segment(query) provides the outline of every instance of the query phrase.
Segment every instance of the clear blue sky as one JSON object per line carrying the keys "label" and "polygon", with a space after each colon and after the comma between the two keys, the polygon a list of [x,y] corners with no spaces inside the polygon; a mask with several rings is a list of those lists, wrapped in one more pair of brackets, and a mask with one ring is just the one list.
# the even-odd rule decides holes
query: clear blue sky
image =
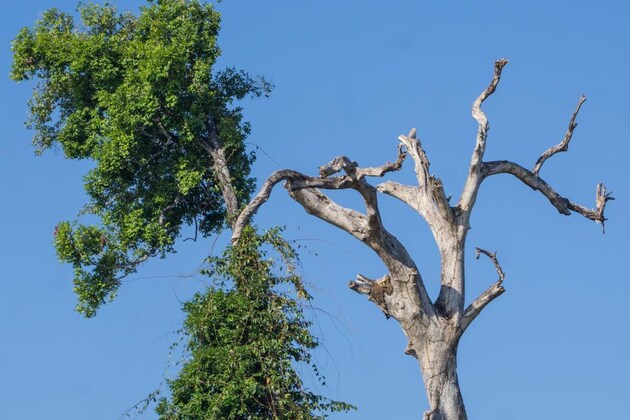
{"label": "clear blue sky", "polygon": [[[547,162],[541,174],[559,193],[592,207],[596,184],[604,180],[618,199],[609,205],[607,231],[579,216],[563,217],[541,196],[509,177],[493,177],[482,186],[468,242],[467,289],[469,301],[497,279],[489,260],[474,261],[474,245],[497,251],[506,274],[506,293],[490,305],[462,339],[459,352],[459,377],[470,419],[618,419],[627,416],[630,338],[627,320],[630,287],[627,268],[629,227],[628,136],[630,53],[630,6],[624,1],[373,1],[223,1],[222,65],[234,65],[269,78],[276,86],[270,99],[244,104],[254,132],[249,140],[262,148],[254,171],[260,180],[280,166],[315,174],[318,166],[343,153],[369,167],[396,158],[396,137],[416,126],[437,175],[442,177],[448,194],[459,195],[477,129],[469,105],[490,80],[494,59],[509,58],[499,90],[484,105],[491,124],[486,160],[509,159],[531,167],[542,151],[560,141],[580,94],[587,94],[570,150]],[[0,298],[0,402],[3,419],[115,419],[176,371],[168,350],[181,323],[180,303],[204,285],[194,273],[204,255],[218,252],[224,240],[182,244],[177,256],[145,265],[122,286],[117,300],[103,309],[95,319],[85,320],[75,313],[70,268],[57,263],[51,243],[55,223],[73,217],[84,202],[81,178],[90,163],[65,161],[54,151],[36,159],[23,124],[30,87],[9,81],[10,41],[21,27],[32,24],[49,6],[73,11],[74,0],[30,0],[3,7],[0,28],[3,50],[0,56],[2,151],[0,155],[0,232],[1,289]],[[359,412],[334,418],[365,419],[418,419],[427,405],[416,361],[402,353],[406,343],[399,326],[345,285],[359,273],[379,278],[385,271],[372,254],[349,237],[308,216],[278,188],[256,219],[261,226],[285,224],[289,236],[308,246],[302,270],[314,293],[316,331],[326,346],[317,356],[329,380],[323,392],[358,405]],[[385,223],[413,253],[431,293],[437,292],[439,265],[431,235],[416,214],[392,200],[383,199]],[[117,1],[121,9],[136,10],[141,1]],[[343,203],[353,206],[357,199],[334,194]],[[401,176],[408,177],[412,170],[408,161]]]}

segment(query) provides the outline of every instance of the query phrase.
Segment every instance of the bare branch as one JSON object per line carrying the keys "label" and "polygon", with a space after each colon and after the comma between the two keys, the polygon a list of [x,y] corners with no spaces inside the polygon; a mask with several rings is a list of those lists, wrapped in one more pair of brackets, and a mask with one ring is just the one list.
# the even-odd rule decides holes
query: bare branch
{"label": "bare branch", "polygon": [[[405,155],[400,146],[398,160],[393,164],[389,163],[377,168],[370,168],[364,169],[358,168],[358,164],[344,156],[339,156],[326,165],[320,167],[320,172],[321,180],[329,180],[328,176],[343,170],[347,173],[347,177],[339,177],[336,179],[341,179],[348,178],[352,180],[347,185],[360,193],[366,206],[368,225],[371,235],[375,237],[381,237],[384,231],[378,205],[377,190],[364,179],[365,174],[371,174],[375,176],[380,176],[389,171],[400,169]],[[303,185],[292,185],[292,188],[301,188]]]}
{"label": "bare branch", "polygon": [[265,182],[259,192],[241,212],[234,223],[231,240],[233,243],[237,242],[241,235],[244,228],[250,221],[253,216],[257,211],[269,198],[274,186],[278,183],[291,177],[298,178],[304,177],[304,175],[292,170],[281,170],[273,173]]}
{"label": "bare branch", "polygon": [[351,234],[351,235],[364,242],[368,239],[369,230],[367,217],[363,214],[357,211],[340,206],[318,190],[310,188],[293,189],[290,180],[287,186],[290,196],[303,206],[307,213],[315,216]]}
{"label": "bare branch", "polygon": [[482,253],[489,257],[495,266],[499,279],[485,291],[472,303],[468,307],[464,312],[460,322],[460,328],[463,334],[470,324],[481,312],[489,303],[505,292],[504,288],[502,285],[505,275],[496,256],[496,253],[490,252],[480,248],[476,248],[476,259],[478,259]]}
{"label": "bare branch", "polygon": [[607,220],[604,216],[605,207],[607,202],[616,199],[612,196],[612,192],[607,193],[605,185],[603,183],[599,183],[596,188],[596,209],[594,210],[570,202],[569,207],[571,210],[577,212],[590,219],[602,224],[602,233],[605,233],[605,221]]}
{"label": "bare branch", "polygon": [[475,202],[478,189],[482,179],[480,172],[483,156],[485,152],[487,138],[489,127],[487,116],[481,108],[482,103],[492,94],[494,93],[500,80],[503,67],[509,62],[505,59],[500,59],[495,62],[493,79],[489,85],[479,96],[474,102],[472,106],[472,116],[478,123],[478,130],[476,139],[476,143],[471,160],[468,176],[460,199],[458,205],[464,214],[469,214],[471,209]]}
{"label": "bare branch", "polygon": [[406,154],[401,144],[398,149],[398,155],[397,160],[393,163],[388,162],[381,166],[377,167],[359,168],[357,162],[351,160],[345,156],[341,156],[337,157],[327,164],[320,167],[319,169],[320,177],[325,178],[342,170],[346,171],[346,174],[354,179],[359,180],[367,176],[374,177],[383,177],[386,173],[400,170],[403,162],[406,157]]}
{"label": "bare branch", "polygon": [[422,147],[420,140],[416,138],[416,129],[412,128],[410,132],[407,136],[401,135],[398,137],[399,141],[403,144],[414,161],[417,180],[420,187],[425,188],[428,184],[430,177],[429,169],[430,163],[425,152]]}
{"label": "bare branch", "polygon": [[[364,179],[359,179],[350,183],[350,187],[359,192],[363,198],[366,206],[367,213],[363,214],[356,211],[339,206],[319,191],[309,185],[326,181],[336,182],[335,179],[347,179],[351,177],[353,172],[350,168],[348,177],[329,178],[288,180],[287,187],[291,196],[303,206],[308,213],[344,230],[363,242],[376,252],[394,278],[400,279],[403,272],[413,274],[397,287],[405,287],[410,297],[414,296],[421,303],[419,308],[425,313],[431,313],[434,309],[415,264],[402,244],[386,230],[382,223],[378,206],[377,190]],[[345,169],[354,167],[349,159],[339,158],[328,165],[331,172],[336,168]],[[395,314],[379,305],[385,311],[388,316],[400,317],[400,313]],[[402,162],[402,152],[399,148],[399,162]],[[321,172],[328,173],[327,168]],[[357,168],[355,175],[361,170]]]}
{"label": "bare branch", "polygon": [[[382,222],[378,205],[377,189],[362,179],[357,182],[355,189],[363,196],[366,207],[369,232],[366,244],[375,251],[393,276],[394,279],[401,280],[401,269],[406,273],[402,277],[406,279],[396,286],[406,288],[406,293],[418,299],[423,313],[428,314],[433,314],[435,309],[427,293],[421,277],[413,261],[405,248],[398,239],[386,230]],[[370,297],[383,311],[388,316],[392,316],[401,321],[400,310],[388,309],[386,301],[387,297],[379,292],[383,303],[379,303],[375,296],[374,291],[387,290],[391,289],[390,277],[386,276],[382,281],[375,282]],[[434,186],[430,186],[432,192]],[[388,296],[392,292],[385,294]]]}
{"label": "bare branch", "polygon": [[614,199],[611,194],[606,192],[606,187],[601,183],[597,185],[596,194],[596,209],[590,209],[581,205],[574,203],[559,194],[541,178],[530,171],[513,162],[507,161],[494,161],[483,164],[483,177],[504,173],[508,173],[513,175],[531,188],[540,191],[561,214],[570,215],[572,211],[580,214],[589,219],[603,224],[606,220],[604,213],[606,203]]}
{"label": "bare branch", "polygon": [[358,163],[354,161],[350,161],[350,159],[345,156],[338,156],[331,161],[327,164],[320,167],[319,170],[320,177],[325,178],[329,176],[339,172],[343,170],[349,175],[354,175],[356,170],[358,166]]}
{"label": "bare branch", "polygon": [[407,155],[402,145],[399,145],[398,149],[398,153],[397,160],[392,163],[388,162],[381,166],[377,167],[361,168],[357,171],[358,173],[358,178],[360,179],[366,176],[375,177],[383,177],[386,173],[400,170],[402,166],[403,162]]}
{"label": "bare branch", "polygon": [[550,148],[543,153],[537,161],[532,171],[534,175],[538,176],[541,168],[545,161],[555,154],[560,152],[564,152],[568,151],[569,146],[569,142],[571,141],[574,129],[576,128],[578,124],[575,121],[578,114],[582,105],[586,101],[586,97],[582,95],[571,118],[568,126],[567,131],[561,143],[557,145]]}
{"label": "bare branch", "polygon": [[316,178],[300,174],[300,177],[290,177],[287,179],[292,181],[290,189],[295,190],[308,188],[333,189],[346,189],[355,188],[356,184],[355,180],[348,176],[341,176],[329,178]]}
{"label": "bare branch", "polygon": [[376,188],[371,185],[363,179],[357,182],[356,190],[360,193],[364,200],[366,208],[366,212],[368,219],[368,223],[372,232],[373,232],[380,238],[385,230],[383,225],[378,204],[378,196]]}
{"label": "bare branch", "polygon": [[[317,190],[310,188],[294,189],[288,185],[289,195],[303,206],[306,212],[319,218],[347,232],[367,245],[378,255],[396,282],[394,287],[405,288],[405,294],[408,298],[419,302],[418,310],[427,314],[432,314],[434,309],[419,272],[404,246],[380,224],[380,217],[377,226],[370,215],[370,211],[368,207],[368,216],[356,211],[342,207]],[[398,319],[402,316],[396,311],[412,311],[412,308],[395,309],[389,308],[388,314]],[[288,184],[292,183],[289,179]]]}
{"label": "bare branch", "polygon": [[414,161],[415,167],[416,177],[418,181],[419,188],[408,187],[397,183],[385,183],[378,186],[378,190],[399,199],[418,211],[427,221],[433,228],[439,229],[438,224],[444,220],[450,221],[453,215],[449,200],[445,195],[441,179],[432,176],[429,171],[430,163],[419,139],[416,138],[416,130],[414,127],[407,136],[402,135],[398,137],[400,141],[405,147],[407,151]]}
{"label": "bare branch", "polygon": [[[343,189],[354,188],[361,193],[358,182],[366,176],[381,177],[389,172],[399,170],[406,156],[403,148],[399,147],[397,160],[393,163],[387,163],[379,167],[369,168],[359,168],[357,163],[344,156],[337,157],[327,164],[320,167],[320,178],[311,177],[293,170],[281,170],[274,173],[266,180],[259,192],[241,212],[234,222],[232,238],[232,242],[236,242],[240,238],[243,229],[249,222],[258,209],[267,201],[274,186],[284,180],[291,180],[290,189],[296,191],[300,189],[314,188],[331,189]],[[344,170],[348,176],[328,178],[329,176]],[[370,201],[366,199],[366,206]]]}
{"label": "bare branch", "polygon": [[498,281],[501,282],[503,281],[505,277],[505,273],[503,271],[497,258],[496,257],[496,253],[490,252],[486,250],[476,247],[476,259],[479,259],[481,253],[482,253],[489,257],[495,266],[495,268],[499,277]]}
{"label": "bare branch", "polygon": [[[329,179],[308,178],[295,181],[288,180],[287,187],[290,195],[304,207],[308,213],[316,216],[346,231],[364,242],[372,242],[382,238],[386,231],[383,226],[378,206],[376,189],[364,180],[356,181],[350,181],[348,177],[341,177]],[[365,214],[340,206],[316,189],[329,187],[336,189],[341,188],[352,188],[359,192],[363,198],[367,210]],[[352,222],[353,218],[361,221],[360,226]],[[346,182],[335,182],[338,180],[346,180]],[[346,221],[336,220],[340,217]],[[326,184],[330,181],[330,186]]]}
{"label": "bare branch", "polygon": [[345,176],[330,178],[316,178],[307,176],[299,172],[292,170],[281,170],[273,173],[265,182],[259,192],[241,212],[234,223],[232,238],[232,242],[236,242],[240,238],[243,229],[250,221],[253,216],[264,203],[268,200],[275,185],[282,181],[291,181],[290,189],[295,190],[311,188],[336,189],[345,189],[352,188],[356,182],[349,177]]}
{"label": "bare branch", "polygon": [[413,187],[408,185],[401,184],[397,182],[392,181],[388,181],[377,185],[376,188],[378,191],[398,199],[411,207],[415,209],[418,205],[417,200],[417,187]]}

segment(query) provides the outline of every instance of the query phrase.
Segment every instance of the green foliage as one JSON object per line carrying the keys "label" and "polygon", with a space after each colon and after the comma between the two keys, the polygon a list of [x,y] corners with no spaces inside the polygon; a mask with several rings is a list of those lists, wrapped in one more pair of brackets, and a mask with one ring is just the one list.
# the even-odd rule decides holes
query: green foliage
{"label": "green foliage", "polygon": [[87,316],[93,316],[100,305],[115,294],[121,278],[134,271],[139,263],[152,256],[173,252],[173,245],[183,226],[195,224],[204,236],[223,228],[226,216],[220,188],[212,170],[212,157],[203,149],[214,126],[225,147],[233,185],[241,205],[248,199],[254,185],[249,170],[254,157],[246,152],[244,144],[249,128],[233,101],[268,93],[269,84],[235,69],[216,71],[212,69],[220,52],[216,40],[220,24],[219,14],[209,5],[196,0],[153,0],[136,15],[118,12],[109,2],[103,5],[83,4],[78,7],[80,22],[71,15],[55,9],[47,10],[33,28],[23,28],[12,43],[13,61],[11,76],[15,81],[36,80],[27,126],[34,131],[33,141],[37,154],[57,145],[68,159],[91,159],[96,165],[85,177],[85,188],[91,200],[81,213],[96,216],[97,224],[90,227],[67,221],[59,225],[55,242],[60,260],[74,265],[76,290],[79,298],[78,310]]}
{"label": "green foliage", "polygon": [[[326,412],[345,411],[355,408],[348,404],[329,400],[305,389],[296,371],[296,365],[311,366],[310,350],[319,345],[308,329],[310,323],[304,319],[300,304],[293,296],[306,300],[310,299],[294,270],[296,255],[290,245],[281,238],[277,229],[258,236],[252,228],[247,228],[236,246],[229,248],[222,258],[212,259],[209,274],[220,280],[219,285],[197,295],[183,306],[187,316],[184,328],[188,341],[187,349],[190,355],[177,379],[170,381],[172,400],[162,399],[156,410],[162,419],[318,419],[326,417]],[[272,248],[287,267],[285,275],[274,274],[274,263],[265,248]]]}
{"label": "green foliage", "polygon": [[[68,159],[89,159],[95,165],[83,180],[90,201],[80,213],[96,223],[88,225],[75,221],[60,222],[55,229],[54,242],[59,258],[73,266],[79,312],[90,318],[102,304],[115,297],[121,279],[149,257],[170,254],[183,226],[194,225],[205,237],[226,226],[226,209],[208,148],[215,134],[219,136],[239,205],[246,203],[255,183],[249,172],[254,157],[246,152],[244,142],[249,130],[235,101],[268,93],[270,85],[232,68],[219,71],[212,69],[220,52],[216,42],[220,21],[217,11],[198,0],[151,0],[138,14],[120,13],[111,5],[80,4],[78,23],[72,15],[50,8],[32,28],[23,28],[12,43],[13,57],[11,77],[16,81],[36,80],[27,126],[34,131],[33,141],[37,154],[57,146]],[[162,399],[156,409],[163,419],[244,419],[257,418],[300,419],[324,418],[327,412],[352,409],[351,405],[326,399],[304,388],[296,368],[312,366],[310,351],[319,345],[309,331],[298,299],[310,299],[293,269],[297,255],[275,230],[260,236],[248,227],[238,244],[228,249],[223,258],[213,259],[208,276],[220,279],[218,285],[196,295],[185,307],[188,359],[178,377],[170,382],[171,399]],[[278,275],[267,250],[272,248],[287,268],[286,275]]]}

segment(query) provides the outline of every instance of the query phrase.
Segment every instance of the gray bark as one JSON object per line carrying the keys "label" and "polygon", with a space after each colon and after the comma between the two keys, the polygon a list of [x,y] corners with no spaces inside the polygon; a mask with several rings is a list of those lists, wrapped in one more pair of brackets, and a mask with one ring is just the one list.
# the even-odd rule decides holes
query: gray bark
{"label": "gray bark", "polygon": [[233,226],[238,213],[239,208],[237,196],[233,185],[227,158],[225,152],[225,145],[218,135],[213,119],[210,117],[207,124],[208,134],[207,138],[200,141],[202,147],[212,158],[212,167],[223,196],[228,223]]}
{"label": "gray bark", "polygon": [[[429,161],[414,128],[408,135],[401,135],[397,161],[379,167],[363,168],[343,155],[321,167],[317,177],[308,176],[292,170],[280,170],[269,177],[258,194],[235,219],[232,240],[237,241],[244,226],[269,197],[274,186],[284,181],[290,196],[310,214],[345,231],[372,249],[388,270],[380,279],[370,279],[360,274],[348,284],[351,289],[364,295],[387,316],[397,320],[409,341],[404,352],[418,360],[430,406],[424,415],[424,420],[461,420],[467,418],[457,376],[457,347],[461,336],[486,306],[505,291],[502,284],[505,276],[494,253],[477,248],[477,257],[483,254],[489,257],[497,271],[499,279],[465,308],[465,247],[471,213],[483,180],[490,176],[509,173],[533,189],[541,192],[561,214],[568,215],[574,212],[603,225],[605,204],[613,199],[602,183],[597,186],[596,208],[592,209],[576,204],[559,194],[539,176],[544,161],[567,148],[577,124],[575,120],[585,98],[581,98],[569,124],[569,128],[562,142],[544,152],[531,171],[515,163],[507,161],[483,162],[489,128],[489,122],[480,105],[497,89],[506,60],[497,60],[492,81],[473,103],[472,114],[478,123],[478,131],[467,178],[457,204],[452,206],[444,193],[441,180],[430,174]],[[416,211],[428,224],[440,253],[441,263],[441,290],[435,302],[428,295],[419,270],[402,243],[386,230],[379,211],[378,192],[397,198]],[[390,180],[374,186],[367,182],[367,177],[382,177],[390,172],[399,170],[408,155],[413,161],[418,185],[404,185]],[[336,203],[322,191],[333,189],[356,190],[365,202],[365,213],[345,208]]]}

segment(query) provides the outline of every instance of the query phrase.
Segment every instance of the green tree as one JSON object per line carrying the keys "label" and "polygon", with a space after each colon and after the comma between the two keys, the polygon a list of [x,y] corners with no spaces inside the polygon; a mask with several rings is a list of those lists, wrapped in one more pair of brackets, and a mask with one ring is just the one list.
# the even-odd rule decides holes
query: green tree
{"label": "green tree", "polygon": [[[281,238],[278,229],[259,235],[249,226],[239,241],[227,250],[222,258],[212,259],[210,273],[220,283],[206,292],[199,293],[184,306],[187,317],[184,328],[188,341],[187,349],[190,355],[177,379],[171,381],[172,400],[162,399],[157,410],[163,419],[237,419],[266,418],[299,419],[324,418],[326,412],[352,409],[350,405],[326,399],[304,388],[295,365],[311,365],[310,350],[319,345],[308,329],[311,323],[304,319],[301,306],[293,296],[310,299],[299,276],[294,273],[297,256],[293,248]],[[282,261],[287,269],[284,275],[275,274],[275,260]],[[270,258],[266,247],[274,251],[275,258]]]}
{"label": "green tree", "polygon": [[79,299],[78,310],[90,318],[108,298],[113,298],[123,277],[135,271],[138,265],[150,257],[170,253],[183,225],[196,225],[202,235],[209,236],[225,226],[228,214],[233,215],[247,199],[254,185],[250,172],[253,156],[246,152],[244,142],[250,128],[242,119],[241,109],[233,104],[236,100],[268,93],[270,85],[233,68],[213,72],[212,68],[220,53],[216,40],[220,25],[219,14],[209,5],[194,1],[159,0],[150,2],[137,17],[128,13],[118,13],[114,5],[81,5],[78,10],[82,21],[77,24],[71,15],[52,8],[31,28],[23,28],[13,42],[14,60],[11,75],[15,81],[36,79],[38,83],[30,101],[30,117],[27,124],[35,133],[33,142],[38,154],[53,146],[60,146],[67,159],[91,159],[96,165],[85,177],[85,188],[91,200],[82,211],[83,216],[96,216],[99,223],[85,226],[75,221],[59,223],[56,230],[55,244],[59,257],[74,266],[76,291]]}
{"label": "green tree", "polygon": [[[33,142],[37,153],[59,146],[67,159],[89,159],[95,166],[84,178],[89,201],[76,220],[62,222],[56,226],[54,243],[60,260],[73,265],[78,311],[88,318],[94,316],[101,305],[114,298],[122,280],[147,259],[172,253],[182,229],[192,225],[204,238],[232,225],[255,187],[250,171],[254,156],[247,152],[244,142],[250,130],[236,101],[268,94],[271,85],[238,69],[213,70],[220,51],[217,41],[221,18],[211,5],[195,0],[151,0],[138,14],[120,13],[112,4],[81,4],[78,8],[80,20],[56,9],[47,10],[33,28],[23,28],[14,40],[11,76],[15,81],[36,80],[27,126],[34,131]],[[245,240],[227,251],[224,259],[214,261],[213,275],[230,280],[197,295],[184,308],[187,314],[184,331],[188,334],[190,357],[179,377],[171,382],[172,401],[162,400],[158,409],[164,418],[318,418],[330,410],[349,409],[345,404],[329,401],[304,389],[293,364],[310,361],[309,351],[317,347],[296,300],[278,290],[279,283],[291,283],[304,298],[308,297],[295,274],[277,278],[261,247],[270,242],[289,261],[296,256],[275,233],[259,236],[250,227]]]}

